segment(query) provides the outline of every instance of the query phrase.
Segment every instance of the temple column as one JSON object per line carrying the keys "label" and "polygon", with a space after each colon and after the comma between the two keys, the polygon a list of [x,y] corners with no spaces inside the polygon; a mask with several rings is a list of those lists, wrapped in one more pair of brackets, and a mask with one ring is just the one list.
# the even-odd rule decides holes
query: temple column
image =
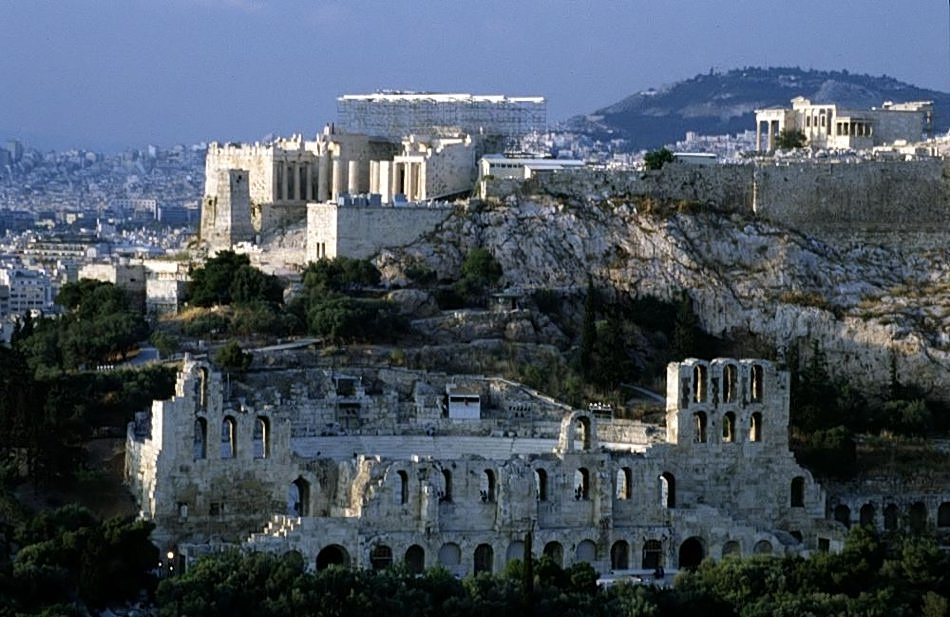
{"label": "temple column", "polygon": [[351,160],[347,162],[347,192],[354,195],[359,193],[359,162],[355,160]]}

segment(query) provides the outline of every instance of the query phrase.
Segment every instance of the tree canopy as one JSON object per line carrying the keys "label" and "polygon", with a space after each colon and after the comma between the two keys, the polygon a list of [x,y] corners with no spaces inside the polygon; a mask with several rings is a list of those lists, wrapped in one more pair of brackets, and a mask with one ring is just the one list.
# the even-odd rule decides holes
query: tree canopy
{"label": "tree canopy", "polygon": [[205,265],[192,271],[188,290],[190,303],[196,306],[208,307],[218,305],[239,304],[255,302],[265,302],[278,305],[283,303],[283,286],[276,276],[265,274],[258,269],[251,266],[249,256],[228,250],[221,252],[206,261]]}
{"label": "tree canopy", "polygon": [[660,149],[647,152],[644,156],[644,164],[647,170],[659,170],[666,164],[674,162],[673,152],[666,148],[660,148]]}

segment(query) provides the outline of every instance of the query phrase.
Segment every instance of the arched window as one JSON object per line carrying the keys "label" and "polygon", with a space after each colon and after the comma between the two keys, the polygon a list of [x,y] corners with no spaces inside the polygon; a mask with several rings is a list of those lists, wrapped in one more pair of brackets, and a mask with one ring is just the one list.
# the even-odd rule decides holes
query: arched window
{"label": "arched window", "polygon": [[447,568],[451,568],[459,566],[461,562],[461,550],[458,544],[452,543],[445,543],[440,549],[438,554],[439,564]]}
{"label": "arched window", "polygon": [[490,503],[495,501],[496,482],[494,470],[487,469],[482,473],[480,488],[480,497],[482,502],[486,503]]}
{"label": "arched window", "polygon": [[875,509],[873,505],[869,503],[865,503],[860,509],[859,516],[860,525],[864,526],[875,527]]}
{"label": "arched window", "polygon": [[734,442],[735,438],[735,414],[732,412],[728,412],[723,416],[722,433],[722,441],[726,443]]}
{"label": "arched window", "polygon": [[632,496],[632,470],[628,467],[623,467],[618,470],[616,476],[616,496],[618,500],[629,500]]}
{"label": "arched window", "polygon": [[316,564],[316,569],[320,571],[325,569],[332,565],[339,565],[345,567],[349,566],[349,556],[347,552],[342,546],[336,545],[332,545],[324,548],[318,553]]}
{"label": "arched window", "polygon": [[237,428],[235,418],[228,416],[223,419],[221,427],[221,459],[230,459],[237,457],[236,438]]}
{"label": "arched window", "polygon": [[642,552],[641,569],[654,570],[664,565],[663,552],[662,543],[658,540],[647,540],[644,544]]}
{"label": "arched window", "polygon": [[254,458],[258,459],[262,459],[270,457],[270,423],[268,418],[260,415],[256,420],[254,430]]}
{"label": "arched window", "polygon": [[589,417],[584,416],[580,416],[577,421],[576,432],[577,430],[577,437],[580,442],[581,449],[588,450],[591,448],[591,421]]}
{"label": "arched window", "polygon": [[760,540],[754,545],[753,550],[754,554],[759,555],[767,555],[772,554],[773,550],[773,546],[769,541],[765,540]]}
{"label": "arched window", "polygon": [[665,472],[659,476],[659,489],[660,503],[661,507],[667,508],[671,509],[675,507],[675,480],[674,475],[668,472]]}
{"label": "arched window", "polygon": [[594,563],[597,558],[596,544],[590,540],[584,540],[577,544],[575,551],[575,561],[578,562]]}
{"label": "arched window", "polygon": [[411,574],[423,574],[425,567],[425,551],[420,545],[412,545],[406,551],[404,560],[407,568]]}
{"label": "arched window", "polygon": [[938,508],[937,521],[937,527],[950,527],[950,502],[942,502]]}
{"label": "arched window", "polygon": [[751,368],[751,402],[756,403],[762,401],[764,392],[763,374],[763,366],[755,364]]}
{"label": "arched window", "polygon": [[791,507],[804,507],[804,499],[805,481],[803,477],[798,476],[791,479],[790,500]]}
{"label": "arched window", "polygon": [[706,385],[707,381],[707,374],[706,365],[699,364],[694,366],[693,371],[693,398],[694,402],[701,403],[707,401],[707,389]]}
{"label": "arched window", "polygon": [[392,551],[390,547],[385,545],[377,545],[372,549],[370,556],[370,561],[372,569],[377,571],[385,569],[392,565],[393,559]]}
{"label": "arched window", "polygon": [[738,372],[736,366],[731,364],[726,364],[723,369],[723,394],[722,399],[724,403],[732,403],[736,401],[737,383],[737,376]]}
{"label": "arched window", "polygon": [[739,542],[732,540],[724,543],[722,550],[722,558],[733,557],[731,556],[737,557],[741,556],[741,547]]}
{"label": "arched window", "polygon": [[629,544],[623,540],[619,540],[612,545],[611,550],[611,569],[616,570],[625,570],[629,568]]}
{"label": "arched window", "polygon": [[762,416],[760,412],[755,412],[750,416],[749,435],[749,441],[753,442],[757,442],[761,441],[762,429]]}
{"label": "arched window", "polygon": [[543,469],[535,469],[536,497],[538,501],[547,501],[548,489],[548,481],[547,472]]}
{"label": "arched window", "polygon": [[887,506],[884,511],[884,529],[887,531],[896,531],[899,527],[899,508],[893,503]]}
{"label": "arched window", "polygon": [[698,412],[693,414],[695,431],[694,438],[694,442],[699,443],[706,443],[707,439],[707,417],[705,412]]}
{"label": "arched window", "polygon": [[194,433],[193,456],[195,460],[201,460],[207,458],[207,422],[205,418],[200,417],[195,419]]}
{"label": "arched window", "polygon": [[493,572],[493,548],[488,544],[481,544],[476,547],[474,554],[474,573],[478,574],[482,572],[489,573]]}
{"label": "arched window", "polygon": [[208,396],[208,370],[204,367],[198,368],[197,395],[197,399],[198,409],[203,411],[207,408]]}
{"label": "arched window", "polygon": [[443,485],[439,497],[439,501],[442,502],[451,503],[453,498],[452,495],[453,488],[451,471],[447,469],[442,469]]}
{"label": "arched window", "polygon": [[912,531],[919,533],[924,532],[928,526],[928,512],[926,506],[923,502],[915,502],[910,508],[908,514],[908,522]]}
{"label": "arched window", "polygon": [[574,478],[574,500],[588,500],[590,497],[590,472],[585,468],[580,468],[575,471]]}
{"label": "arched window", "polygon": [[399,481],[399,490],[397,496],[397,503],[404,505],[408,503],[409,499],[409,480],[407,472],[403,470],[399,470],[397,473]]}
{"label": "arched window", "polygon": [[679,569],[694,569],[700,565],[705,555],[705,549],[701,539],[695,536],[687,539],[681,544],[679,551]]}
{"label": "arched window", "polygon": [[548,557],[560,567],[563,567],[563,547],[558,541],[553,541],[546,544],[543,550],[543,555]]}
{"label": "arched window", "polygon": [[842,504],[838,504],[834,510],[834,520],[843,524],[846,528],[850,528],[851,524],[851,512],[849,506]]}

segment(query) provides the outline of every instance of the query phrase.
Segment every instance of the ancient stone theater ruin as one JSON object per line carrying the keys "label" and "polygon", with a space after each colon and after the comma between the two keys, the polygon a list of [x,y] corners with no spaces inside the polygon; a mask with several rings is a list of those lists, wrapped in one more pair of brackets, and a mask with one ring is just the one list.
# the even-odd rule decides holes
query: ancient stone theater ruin
{"label": "ancient stone theater ruin", "polygon": [[802,553],[839,546],[845,527],[825,519],[825,492],[795,460],[788,447],[789,376],[765,360],[687,360],[667,367],[666,428],[568,407],[519,384],[498,378],[450,375],[393,368],[268,367],[237,378],[217,372],[206,361],[189,357],[182,365],[173,399],[157,402],[129,425],[126,472],[144,517],[156,523],[155,541],[184,560],[228,544],[269,551],[297,550],[317,569],[333,564],[372,569],[402,562],[415,571],[439,565],[457,574],[501,570],[509,559],[522,558],[527,533],[537,554],[547,554],[565,567],[583,560],[599,571],[689,567],[710,556]]}

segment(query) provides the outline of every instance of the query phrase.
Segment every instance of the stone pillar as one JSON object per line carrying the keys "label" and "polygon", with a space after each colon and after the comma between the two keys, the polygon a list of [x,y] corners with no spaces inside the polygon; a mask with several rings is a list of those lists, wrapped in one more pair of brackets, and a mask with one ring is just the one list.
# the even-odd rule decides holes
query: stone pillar
{"label": "stone pillar", "polygon": [[341,162],[338,157],[334,156],[332,160],[332,173],[331,194],[330,199],[335,202],[340,194],[340,189],[342,184],[342,180],[341,176],[342,172],[342,167]]}
{"label": "stone pillar", "polygon": [[347,162],[347,192],[353,195],[359,193],[359,162],[355,160],[351,160]]}
{"label": "stone pillar", "polygon": [[308,162],[306,166],[305,180],[306,184],[305,195],[305,199],[308,203],[313,200],[313,166],[312,162]]}
{"label": "stone pillar", "polygon": [[427,163],[424,161],[418,164],[418,187],[419,199],[423,201],[430,199],[427,192],[426,181]]}
{"label": "stone pillar", "polygon": [[761,125],[762,125],[761,121],[757,120],[756,125],[755,150],[758,152],[762,151],[761,142]]}
{"label": "stone pillar", "polygon": [[379,161],[371,160],[369,163],[369,193],[380,193],[379,184],[379,180],[380,166]]}
{"label": "stone pillar", "polygon": [[289,184],[289,180],[288,176],[290,172],[289,165],[281,161],[280,165],[282,166],[281,183],[281,193],[283,200],[288,200],[289,198],[288,188]]}
{"label": "stone pillar", "polygon": [[378,176],[378,185],[377,192],[380,193],[382,203],[390,203],[392,199],[391,198],[391,168],[395,166],[394,164],[389,161],[379,161],[378,164],[379,171]]}
{"label": "stone pillar", "polygon": [[407,201],[412,201],[413,199],[414,186],[413,179],[414,164],[411,162],[407,162],[403,165],[405,170],[404,177],[404,181],[403,192]]}
{"label": "stone pillar", "polygon": [[325,202],[329,200],[330,196],[330,157],[331,155],[329,151],[325,151],[319,159],[318,189],[317,200],[320,202]]}

